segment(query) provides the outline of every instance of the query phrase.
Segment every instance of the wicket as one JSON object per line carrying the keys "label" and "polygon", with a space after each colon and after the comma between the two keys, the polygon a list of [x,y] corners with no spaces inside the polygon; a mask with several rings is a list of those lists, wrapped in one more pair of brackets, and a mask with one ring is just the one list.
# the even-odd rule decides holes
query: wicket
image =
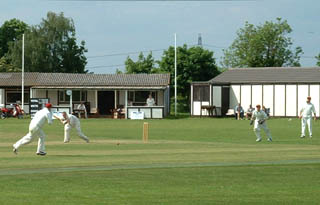
{"label": "wicket", "polygon": [[144,143],[148,142],[148,136],[149,124],[146,122],[144,122],[143,127],[143,141]]}

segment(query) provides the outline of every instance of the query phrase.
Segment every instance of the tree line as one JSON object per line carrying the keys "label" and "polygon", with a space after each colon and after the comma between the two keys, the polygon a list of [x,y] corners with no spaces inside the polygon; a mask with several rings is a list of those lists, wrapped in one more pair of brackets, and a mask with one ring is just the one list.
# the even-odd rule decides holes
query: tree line
{"label": "tree line", "polygon": [[85,47],[85,41],[81,41],[79,45],[77,42],[75,28],[73,20],[70,18],[66,18],[63,13],[57,14],[53,12],[48,12],[46,18],[42,19],[41,24],[30,26],[18,19],[12,19],[4,22],[4,23],[0,28],[0,72],[16,72],[21,71],[22,59],[22,34],[25,34],[25,50],[24,63],[26,72],[51,72],[74,73],[84,73],[88,72],[85,68],[87,60],[84,54],[88,51]]}

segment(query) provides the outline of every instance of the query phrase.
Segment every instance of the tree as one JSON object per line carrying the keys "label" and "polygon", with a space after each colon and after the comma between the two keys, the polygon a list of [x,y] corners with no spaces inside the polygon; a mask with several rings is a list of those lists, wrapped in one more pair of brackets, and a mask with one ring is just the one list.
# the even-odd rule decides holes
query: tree
{"label": "tree", "polygon": [[[77,40],[75,36],[75,28],[73,20],[65,17],[63,13],[57,14],[49,11],[46,19],[42,19],[42,21],[39,25],[33,26],[25,32],[25,70],[31,72],[52,72],[75,73],[86,73],[85,66],[87,64],[87,60],[84,54],[87,50],[85,47],[85,42],[83,41],[77,46]],[[7,56],[13,65],[17,67],[21,67],[21,56],[22,44],[21,40],[9,44],[9,51]]]}
{"label": "tree", "polygon": [[320,66],[320,54],[314,58],[318,59],[317,60],[317,64],[316,62],[317,66]]}
{"label": "tree", "polygon": [[300,61],[300,55],[303,54],[301,47],[297,47],[293,50],[291,50],[292,42],[291,38],[286,36],[293,31],[286,20],[282,21],[281,18],[277,18],[277,22],[267,21],[262,25],[255,26],[246,22],[244,28],[241,28],[237,33],[237,37],[229,48],[224,51],[223,66],[228,67],[271,67],[294,66],[300,66],[299,59]]}
{"label": "tree", "polygon": [[[206,81],[211,79],[216,76],[220,73],[216,64],[215,59],[213,56],[213,52],[202,48],[198,46],[188,48],[186,44],[181,47],[177,47],[177,91],[180,96],[185,97],[189,100],[190,94],[190,83],[194,81]],[[169,49],[164,52],[161,61],[159,61],[160,69],[161,72],[169,72],[171,75],[171,86],[173,89],[174,81],[174,76],[175,72],[174,67],[174,57],[175,53],[174,51],[174,47],[169,47]]]}
{"label": "tree", "polygon": [[128,56],[125,62],[126,68],[125,66],[126,72],[127,73],[155,73],[157,69],[155,67],[155,61],[153,57],[151,51],[145,58],[142,52],[139,54],[138,60],[135,62]]}
{"label": "tree", "polygon": [[21,39],[22,34],[28,29],[28,25],[22,21],[19,20],[14,18],[8,21],[5,21],[3,25],[0,28],[0,58],[4,56],[8,51],[9,46],[9,42],[12,42],[18,39]]}
{"label": "tree", "polygon": [[20,72],[21,70],[20,68],[16,67],[15,67],[9,63],[7,59],[4,56],[0,58],[0,72]]}

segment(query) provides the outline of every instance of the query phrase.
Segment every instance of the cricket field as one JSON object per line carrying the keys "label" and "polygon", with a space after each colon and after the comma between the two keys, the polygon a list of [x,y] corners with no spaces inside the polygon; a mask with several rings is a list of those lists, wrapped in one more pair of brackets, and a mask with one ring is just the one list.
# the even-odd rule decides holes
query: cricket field
{"label": "cricket field", "polygon": [[[300,119],[271,119],[267,122],[273,137],[273,142],[268,142],[264,132],[262,142],[256,142],[252,127],[247,120],[236,121],[232,118],[193,118],[188,117],[177,119],[149,120],[140,121],[117,119],[81,119],[82,131],[91,139],[90,143],[86,143],[78,137],[76,131],[72,130],[70,143],[63,143],[63,126],[56,119],[52,125],[45,125],[47,156],[36,156],[37,139],[19,149],[18,155],[13,154],[11,145],[27,133],[30,119],[10,119],[0,120],[0,204],[140,204],[271,204],[320,204],[320,121],[313,122],[313,138],[300,138]],[[149,139],[147,143],[142,142],[143,122],[149,122]]]}

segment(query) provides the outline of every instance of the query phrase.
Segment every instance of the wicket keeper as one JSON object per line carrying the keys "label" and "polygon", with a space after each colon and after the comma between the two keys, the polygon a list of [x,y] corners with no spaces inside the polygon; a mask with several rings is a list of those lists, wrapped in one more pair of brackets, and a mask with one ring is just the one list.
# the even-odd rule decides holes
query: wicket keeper
{"label": "wicket keeper", "polygon": [[268,137],[268,141],[272,141],[271,133],[266,124],[266,121],[268,118],[267,114],[262,110],[260,105],[256,105],[256,110],[253,112],[251,120],[251,124],[254,123],[254,131],[257,138],[256,141],[258,142],[262,141],[260,132],[261,128],[263,128]]}

